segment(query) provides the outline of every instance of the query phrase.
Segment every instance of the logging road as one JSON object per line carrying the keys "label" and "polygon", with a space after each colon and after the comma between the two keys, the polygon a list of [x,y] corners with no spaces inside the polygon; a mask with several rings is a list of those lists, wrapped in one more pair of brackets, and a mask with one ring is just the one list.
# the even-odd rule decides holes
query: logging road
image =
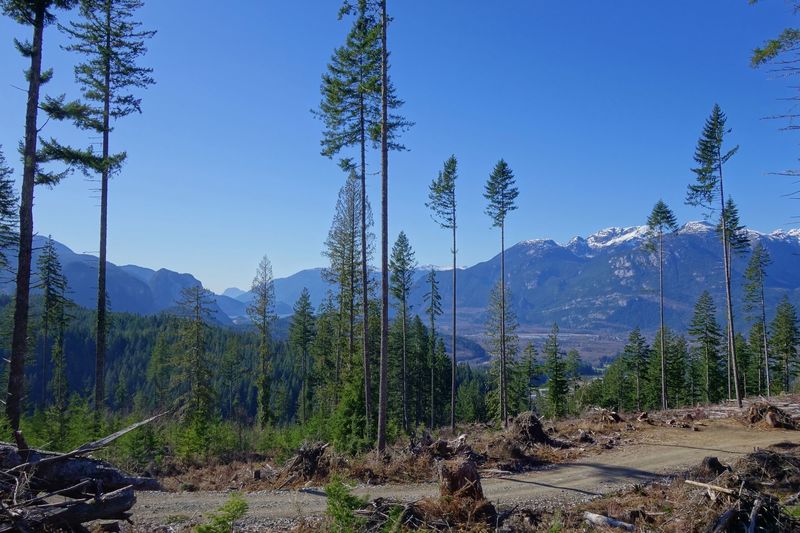
{"label": "logging road", "polygon": [[[750,429],[732,421],[717,421],[696,432],[687,429],[657,428],[647,432],[644,442],[625,446],[570,462],[523,474],[482,479],[485,496],[499,506],[552,503],[581,500],[617,490],[627,485],[644,483],[669,474],[680,472],[698,463],[707,455],[717,456],[723,463],[734,461],[738,456],[751,452],[756,447],[764,447],[784,441],[800,443],[800,432]],[[142,492],[137,494],[137,503],[133,510],[133,520],[138,528],[172,523],[177,530],[200,520],[202,514],[216,509],[226,501],[229,494],[222,492],[160,493]],[[298,491],[260,492],[245,495],[250,507],[245,522],[247,526],[280,529],[301,517],[323,516],[326,506],[326,498],[322,489],[311,488]],[[434,482],[357,487],[354,492],[361,496],[390,498],[398,500],[412,501],[437,494],[438,488]]]}

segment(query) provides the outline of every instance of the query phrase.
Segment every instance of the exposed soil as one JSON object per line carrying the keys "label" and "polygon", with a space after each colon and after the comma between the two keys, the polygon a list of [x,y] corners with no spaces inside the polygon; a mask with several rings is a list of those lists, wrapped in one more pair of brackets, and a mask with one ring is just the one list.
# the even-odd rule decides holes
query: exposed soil
{"label": "exposed soil", "polygon": [[[499,508],[517,505],[541,509],[588,500],[634,485],[641,485],[686,470],[712,454],[726,464],[759,448],[785,442],[800,443],[800,433],[788,430],[753,427],[734,419],[694,421],[684,427],[657,424],[643,424],[628,430],[635,438],[622,439],[611,449],[602,448],[595,454],[522,474],[487,476],[482,480],[485,496]],[[129,531],[183,531],[202,521],[202,515],[222,505],[228,497],[228,491],[198,491],[169,493],[139,493],[133,516],[135,525]],[[261,491],[245,494],[251,508],[242,523],[245,530],[279,531],[304,522],[312,528],[324,515],[326,504],[325,492],[319,487],[309,486],[297,490]],[[407,501],[414,501],[437,494],[438,486],[433,482],[375,485],[360,484],[354,491],[357,495]]]}

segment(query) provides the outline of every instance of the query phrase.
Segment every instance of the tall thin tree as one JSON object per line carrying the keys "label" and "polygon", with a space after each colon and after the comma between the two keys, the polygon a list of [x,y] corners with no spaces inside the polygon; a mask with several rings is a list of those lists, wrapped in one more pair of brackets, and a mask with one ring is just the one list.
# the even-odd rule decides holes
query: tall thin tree
{"label": "tall thin tree", "polygon": [[107,347],[107,292],[106,288],[109,178],[118,172],[126,156],[125,152],[110,154],[110,139],[113,121],[134,113],[141,113],[141,99],[132,94],[134,89],[142,89],[154,83],[152,69],[139,66],[136,61],[146,52],[145,42],[156,33],[141,29],[142,24],[134,19],[136,13],[143,5],[143,0],[80,0],[80,19],[60,27],[72,41],[65,49],[85,57],[75,68],[75,76],[87,105],[65,110],[65,114],[74,120],[80,128],[95,132],[102,137],[101,153],[97,154],[92,150],[78,150],[53,144],[51,148],[56,156],[81,166],[86,173],[99,175],[100,179],[100,226],[96,328],[96,349],[94,407],[97,414],[102,411],[105,399],[105,363]]}
{"label": "tall thin tree", "polygon": [[657,241],[657,250],[659,265],[659,292],[660,342],[661,390],[661,408],[667,410],[666,356],[665,347],[664,293],[663,273],[664,251],[664,235],[666,231],[673,232],[677,230],[677,222],[672,210],[660,199],[655,205],[647,221],[648,232],[650,238],[648,244],[651,250],[656,247],[653,241]]}
{"label": "tall thin tree", "polygon": [[257,268],[251,287],[251,291],[255,296],[253,302],[247,307],[247,313],[255,325],[259,338],[258,353],[259,357],[257,381],[258,399],[258,422],[262,427],[266,427],[272,419],[270,409],[271,345],[271,335],[272,325],[275,319],[274,307],[275,299],[272,266],[266,254],[261,260]]}
{"label": "tall thin tree", "polygon": [[456,235],[457,226],[456,213],[456,195],[457,163],[456,156],[452,155],[445,161],[443,169],[432,182],[429,188],[429,200],[426,204],[432,211],[433,219],[444,229],[452,230],[452,256],[453,260],[452,269],[452,352],[451,385],[451,402],[450,421],[451,429],[455,429],[456,376],[457,368],[456,332],[457,290],[457,258]]}
{"label": "tall thin tree", "polygon": [[[322,101],[316,113],[323,121],[322,155],[332,158],[348,147],[356,147],[358,152],[358,166],[349,158],[340,159],[340,164],[346,170],[357,170],[361,186],[361,294],[363,336],[362,341],[366,418],[368,435],[372,416],[372,395],[369,344],[369,321],[367,243],[367,203],[366,187],[367,145],[376,145],[386,129],[387,149],[398,150],[405,148],[395,140],[395,134],[410,126],[409,122],[394,114],[388,117],[387,128],[382,128],[384,100],[389,110],[399,109],[404,102],[397,98],[388,78],[384,79],[381,69],[383,63],[381,14],[374,0],[345,0],[338,16],[354,15],[354,21],[343,46],[335,49],[321,84]],[[382,93],[386,81],[386,97]]]}
{"label": "tall thin tree", "polygon": [[34,187],[36,183],[55,184],[62,175],[44,173],[40,165],[47,157],[40,153],[38,148],[40,96],[40,87],[52,78],[52,70],[42,70],[44,31],[46,26],[54,23],[56,10],[71,9],[78,0],[0,0],[0,10],[18,23],[32,27],[32,41],[15,41],[16,47],[21,54],[30,60],[30,66],[25,73],[28,82],[24,138],[21,144],[23,167],[19,212],[19,242],[14,311],[14,320],[12,336],[6,412],[11,428],[16,431],[19,427],[24,389],[24,368],[28,350],[29,303],[32,255]]}
{"label": "tall thin tree", "polygon": [[515,201],[518,195],[518,191],[513,173],[507,163],[502,158],[498,162],[490,175],[485,187],[484,197],[489,201],[485,212],[492,220],[494,226],[500,228],[500,264],[501,268],[500,279],[500,408],[504,427],[508,426],[508,380],[506,354],[506,300],[505,277],[505,248],[504,244],[505,220],[508,213],[516,209]]}
{"label": "tall thin tree", "polygon": [[310,405],[310,383],[311,379],[309,355],[314,337],[314,316],[308,289],[304,287],[294,307],[289,329],[289,341],[296,358],[299,359],[301,386],[299,403],[302,423],[307,423]]}
{"label": "tall thin tree", "polygon": [[769,353],[766,314],[765,289],[766,268],[772,263],[767,249],[759,242],[754,247],[747,267],[745,271],[745,282],[744,286],[745,296],[745,310],[749,312],[755,312],[755,317],[761,324],[762,351],[767,398],[770,398],[770,382]]}
{"label": "tall thin tree", "polygon": [[40,326],[43,338],[40,370],[41,388],[41,405],[44,409],[47,405],[47,389],[48,385],[47,370],[47,364],[50,357],[48,352],[54,349],[51,345],[52,339],[50,335],[53,327],[57,328],[63,318],[65,303],[65,296],[67,288],[67,280],[63,273],[61,264],[51,237],[48,237],[44,248],[40,254],[36,264],[39,274],[39,282],[37,286],[42,292],[42,311],[40,319]]}
{"label": "tall thin tree", "polygon": [[[726,128],[726,117],[719,106],[715,104],[709,117],[706,121],[695,151],[694,159],[698,166],[692,169],[696,176],[696,182],[688,186],[686,203],[695,206],[701,206],[712,211],[716,209],[714,203],[719,201],[720,217],[724,222],[728,220],[724,188],[723,167],[738,150],[738,145],[723,153],[724,136],[731,131]],[[728,327],[728,346],[733,374],[734,387],[738,406],[742,407],[742,397],[739,389],[738,368],[736,357],[734,318],[731,287],[729,237],[728,239],[729,223],[721,224],[724,280],[726,295],[726,307]]]}
{"label": "tall thin tree", "polygon": [[428,290],[424,296],[426,307],[425,311],[428,316],[430,329],[429,344],[430,386],[430,428],[432,429],[435,424],[435,387],[436,351],[437,334],[436,333],[436,318],[442,314],[441,298],[436,277],[436,271],[432,268],[425,279]]}
{"label": "tall thin tree", "polygon": [[413,250],[405,233],[401,231],[393,247],[390,260],[391,282],[391,291],[400,309],[402,345],[401,350],[402,363],[401,378],[403,425],[404,431],[409,432],[408,399],[407,346],[408,301],[413,282],[414,273],[417,266]]}
{"label": "tall thin tree", "polygon": [[5,254],[6,250],[16,245],[18,241],[18,217],[19,211],[18,198],[15,192],[15,187],[12,168],[8,166],[1,145],[0,146],[0,268],[9,267],[8,258]]}

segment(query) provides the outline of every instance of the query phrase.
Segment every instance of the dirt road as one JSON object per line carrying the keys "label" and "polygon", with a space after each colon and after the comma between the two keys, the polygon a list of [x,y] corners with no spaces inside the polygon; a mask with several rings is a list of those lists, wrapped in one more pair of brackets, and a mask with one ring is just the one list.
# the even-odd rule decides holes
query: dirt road
{"label": "dirt road", "polygon": [[[800,442],[800,432],[750,429],[734,422],[719,421],[708,425],[698,432],[685,429],[659,428],[655,431],[644,432],[641,443],[612,450],[571,463],[563,464],[524,474],[484,479],[483,486],[486,497],[499,506],[586,499],[632,484],[650,481],[685,469],[700,462],[704,456],[715,455],[723,462],[735,460],[737,456],[750,452],[756,447],[764,447],[784,441]],[[220,506],[229,495],[222,492],[195,492],[191,493],[139,493],[133,512],[134,522],[150,525],[172,523],[178,529],[200,519],[201,515]],[[245,495],[250,507],[246,521],[248,525],[255,525],[279,527],[301,517],[312,517],[324,515],[327,500],[322,489],[310,488],[297,491],[263,492]],[[437,485],[430,483],[357,487],[354,493],[372,498],[383,497],[411,501],[437,494]]]}

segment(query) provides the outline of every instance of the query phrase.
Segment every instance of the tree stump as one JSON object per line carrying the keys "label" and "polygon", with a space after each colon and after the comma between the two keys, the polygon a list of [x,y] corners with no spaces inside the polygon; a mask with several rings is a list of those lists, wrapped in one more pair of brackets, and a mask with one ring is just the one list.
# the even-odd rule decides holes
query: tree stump
{"label": "tree stump", "polygon": [[470,498],[476,500],[480,500],[484,499],[479,473],[475,462],[467,459],[458,459],[460,460],[442,461],[438,464],[437,472],[439,481],[440,497],[451,496],[459,498]]}

